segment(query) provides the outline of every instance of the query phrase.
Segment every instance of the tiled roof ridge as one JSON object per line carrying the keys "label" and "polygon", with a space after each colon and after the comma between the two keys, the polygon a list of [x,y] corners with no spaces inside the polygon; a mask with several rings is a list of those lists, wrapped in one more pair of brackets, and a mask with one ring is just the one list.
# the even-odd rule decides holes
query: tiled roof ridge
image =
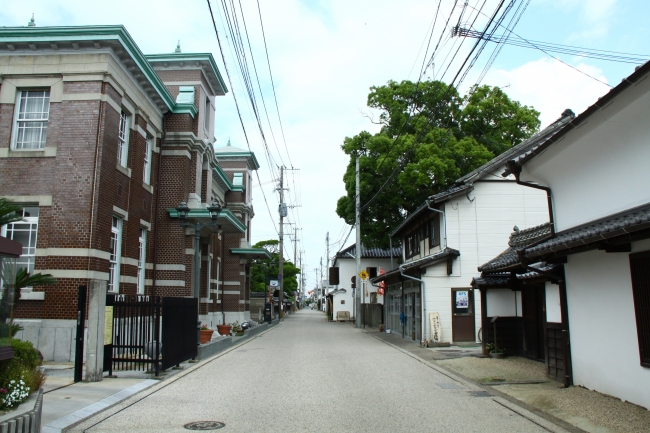
{"label": "tiled roof ridge", "polygon": [[552,234],[551,226],[550,222],[545,222],[545,223],[519,231],[515,225],[515,229],[511,234],[508,242],[508,246],[518,249],[538,240],[542,237],[548,236]]}

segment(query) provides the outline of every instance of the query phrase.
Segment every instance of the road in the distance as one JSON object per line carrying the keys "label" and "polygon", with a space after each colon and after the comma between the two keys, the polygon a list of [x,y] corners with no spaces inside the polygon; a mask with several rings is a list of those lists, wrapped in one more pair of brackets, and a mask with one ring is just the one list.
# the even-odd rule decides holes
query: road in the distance
{"label": "road in the distance", "polygon": [[[195,370],[86,430],[90,432],[188,432],[183,426],[189,422],[211,420],[226,423],[221,432],[533,432],[549,432],[525,417],[505,407],[490,397],[472,396],[469,391],[479,389],[464,381],[457,381],[397,349],[346,323],[327,323],[323,312],[303,310],[288,317],[282,324],[236,348],[205,363]],[[563,431],[553,427],[550,431]]]}

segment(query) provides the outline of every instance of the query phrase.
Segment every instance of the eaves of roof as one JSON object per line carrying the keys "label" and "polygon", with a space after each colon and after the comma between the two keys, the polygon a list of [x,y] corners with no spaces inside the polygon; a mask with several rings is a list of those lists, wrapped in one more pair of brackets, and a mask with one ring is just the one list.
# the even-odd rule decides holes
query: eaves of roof
{"label": "eaves of roof", "polygon": [[244,185],[239,185],[235,186],[228,178],[223,171],[220,166],[217,165],[213,171],[215,175],[215,179],[225,190],[229,191],[244,192]]}
{"label": "eaves of roof", "polygon": [[[391,258],[391,249],[371,248],[367,248],[362,245],[361,252],[361,259],[376,258]],[[336,255],[336,259],[352,259],[356,257],[356,244],[352,244],[352,245],[343,250],[339,251]],[[401,256],[401,252],[399,248],[394,247],[392,251],[392,257],[397,257]]]}
{"label": "eaves of roof", "polygon": [[391,238],[398,234],[416,218],[426,210],[428,209],[428,202],[426,201],[407,216],[390,234]]}
{"label": "eaves of roof", "polygon": [[213,87],[213,91],[218,95],[225,95],[228,91],[227,87],[224,82],[219,70],[211,53],[169,53],[167,54],[155,54],[145,55],[145,57],[149,63],[178,63],[182,62],[186,63],[191,62],[196,62],[205,67],[204,71],[209,83]]}
{"label": "eaves of roof", "polygon": [[525,250],[525,255],[528,259],[554,253],[566,252],[574,248],[587,247],[619,237],[626,237],[642,231],[650,229],[650,203],[645,205],[581,225],[577,227],[557,233],[554,237],[543,242],[530,247]]}
{"label": "eaves of roof", "polygon": [[[194,118],[199,111],[194,104],[184,104],[176,102],[145,56],[125,28],[125,26],[116,26],[24,27],[0,27],[0,44],[4,45],[25,44],[40,44],[47,45],[46,49],[50,49],[51,44],[69,44],[83,42],[93,43],[112,42],[118,42],[144,76],[146,80],[152,87],[168,111],[175,113],[188,113]],[[52,49],[53,54],[58,52]]]}
{"label": "eaves of roof", "polygon": [[443,250],[436,253],[414,261],[406,263],[401,266],[403,270],[408,270],[416,268],[421,268],[429,266],[445,261],[450,258],[454,259],[460,255],[460,251],[448,247]]}
{"label": "eaves of roof", "polygon": [[[627,89],[646,77],[650,70],[650,61],[642,65],[633,73],[612,89],[605,95],[599,98],[597,102],[592,105],[579,115],[563,126],[563,128],[544,142],[532,149],[520,155],[516,158],[511,158],[514,162],[514,166],[523,166],[551,145],[559,141],[571,131],[585,122],[590,117],[604,107],[610,104],[612,100]],[[502,174],[507,177],[512,171],[510,167]]]}

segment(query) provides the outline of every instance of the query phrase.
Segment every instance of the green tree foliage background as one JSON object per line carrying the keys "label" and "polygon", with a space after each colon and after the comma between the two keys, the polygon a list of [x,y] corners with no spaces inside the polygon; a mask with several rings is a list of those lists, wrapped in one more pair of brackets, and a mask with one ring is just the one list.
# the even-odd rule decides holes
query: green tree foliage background
{"label": "green tree foliage background", "polygon": [[361,215],[362,243],[370,247],[388,248],[388,234],[411,212],[423,203],[428,197],[452,187],[454,181],[537,132],[540,125],[539,112],[510,99],[500,88],[487,86],[474,87],[464,96],[460,96],[456,89],[438,81],[427,81],[417,84],[410,81],[389,81],[385,86],[372,87],[368,97],[368,106],[381,111],[377,123],[382,125],[380,133],[373,134],[363,131],[353,137],[346,137],[341,148],[351,157],[343,179],[347,194],[338,200],[336,213],[350,225],[355,221],[355,156],[360,155],[360,193],[362,207],[378,192],[382,184],[395,172],[394,176],[377,198]]}
{"label": "green tree foliage background", "polygon": [[[251,292],[266,292],[265,271],[269,280],[277,280],[279,273],[279,240],[267,240],[256,243],[252,248],[265,248],[271,255],[273,259],[265,259],[251,265]],[[291,296],[294,292],[298,290],[298,281],[297,277],[300,273],[300,269],[295,266],[292,262],[285,259],[283,263],[284,293]]]}

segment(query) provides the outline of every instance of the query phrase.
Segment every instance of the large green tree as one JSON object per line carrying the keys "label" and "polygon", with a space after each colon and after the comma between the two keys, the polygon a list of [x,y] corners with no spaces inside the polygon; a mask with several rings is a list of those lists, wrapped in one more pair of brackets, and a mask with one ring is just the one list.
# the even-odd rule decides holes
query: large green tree
{"label": "large green tree", "polygon": [[[272,259],[265,259],[251,265],[251,283],[250,287],[252,292],[267,292],[267,285],[269,280],[277,280],[279,273],[279,240],[267,240],[256,243],[253,247],[266,249],[271,255]],[[283,263],[284,293],[291,296],[298,288],[298,282],[297,277],[300,273],[300,269],[298,268],[290,261],[285,260]]]}
{"label": "large green tree", "polygon": [[388,235],[411,212],[424,202],[427,197],[449,188],[454,181],[535,133],[540,126],[539,112],[510,99],[500,88],[487,86],[474,87],[464,96],[460,96],[456,89],[438,81],[428,81],[417,84],[409,81],[396,82],[390,81],[385,86],[371,87],[367,106],[379,110],[379,117],[375,122],[381,125],[380,133],[372,134],[364,131],[352,137],[346,137],[342,146],[343,151],[351,158],[343,179],[347,194],[338,200],[336,213],[350,225],[355,221],[355,157],[360,156],[360,194],[362,206],[378,195],[361,214],[362,241],[366,246],[388,247]]}

